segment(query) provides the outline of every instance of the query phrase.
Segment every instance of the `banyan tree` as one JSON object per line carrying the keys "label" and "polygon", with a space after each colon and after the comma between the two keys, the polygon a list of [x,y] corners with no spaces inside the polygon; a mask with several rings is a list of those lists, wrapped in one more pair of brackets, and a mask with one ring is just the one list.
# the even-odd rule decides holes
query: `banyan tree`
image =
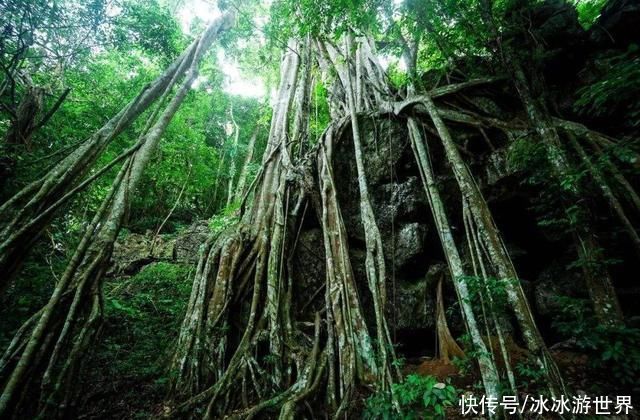
{"label": "banyan tree", "polygon": [[[358,412],[366,395],[382,392],[396,410],[400,405],[396,385],[403,380],[397,335],[396,263],[396,213],[405,205],[398,179],[418,186],[411,193],[425,204],[405,212],[429,224],[433,231],[429,250],[444,262],[430,291],[436,301],[434,323],[438,357],[449,365],[452,359],[469,357],[487,396],[517,395],[523,377],[512,360],[515,347],[538,371],[541,391],[553,398],[571,393],[539,329],[530,298],[487,197],[486,174],[480,173],[475,156],[512,148],[521,140],[539,146],[551,169],[549,177],[559,193],[558,206],[583,217],[568,229],[599,324],[616,327],[625,323],[609,270],[597,261],[600,247],[594,226],[595,212],[583,199],[581,183],[570,175],[576,165],[594,179],[604,204],[637,252],[640,242],[634,224],[640,200],[631,182],[610,161],[598,162],[604,148],[619,141],[552,113],[544,97],[533,94],[543,82],[526,70],[514,46],[502,41],[506,32],[492,2],[481,1],[474,10],[489,46],[480,53],[497,56],[495,75],[477,78],[458,72],[445,81],[418,77],[421,47],[434,44],[454,57],[457,51],[427,17],[424,25],[435,41],[425,44],[417,31],[400,30],[395,37],[407,68],[402,86],[392,81],[377,39],[367,22],[330,19],[323,33],[307,23],[280,40],[279,78],[271,100],[271,125],[255,124],[241,167],[236,161],[240,132],[233,107],[226,112],[230,150],[221,151],[211,198],[236,212],[230,223],[213,231],[201,246],[193,272],[191,293],[167,368],[170,380],[162,414],[168,418],[350,418]],[[119,168],[110,190],[91,219],[46,304],[20,327],[0,360],[0,417],[64,418],[74,411],[87,354],[99,339],[104,302],[103,287],[116,240],[127,219],[133,196],[138,192],[142,176],[167,127],[195,81],[204,55],[244,10],[234,5],[211,24],[187,49],[108,122],[41,177],[24,187],[0,206],[0,292],[9,287],[33,245],[62,208],[111,168]],[[136,141],[102,168],[95,165],[110,143],[144,114],[146,119]],[[311,109],[317,109],[318,86],[324,90],[329,121],[319,131]],[[311,253],[319,275],[303,279],[300,252]],[[263,135],[267,140],[255,178],[249,175],[249,165],[257,152],[256,139]],[[415,272],[426,276],[436,266],[415,258]],[[303,5],[294,7],[290,16],[308,13]],[[459,25],[469,25],[469,17],[453,16]],[[390,200],[398,200],[393,210],[385,210]],[[313,230],[313,242],[301,239]],[[457,316],[459,329],[448,325]],[[154,242],[171,212],[156,231]],[[444,1],[433,7],[447,9]],[[222,181],[226,166],[230,175]]]}

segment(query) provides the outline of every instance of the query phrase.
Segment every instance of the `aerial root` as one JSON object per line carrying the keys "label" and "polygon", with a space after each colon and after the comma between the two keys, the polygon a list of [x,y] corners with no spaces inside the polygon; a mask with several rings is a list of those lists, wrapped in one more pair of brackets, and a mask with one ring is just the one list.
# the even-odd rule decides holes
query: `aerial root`
{"label": "aerial root", "polygon": [[284,391],[270,398],[263,399],[257,404],[249,408],[232,413],[226,418],[233,419],[250,419],[266,408],[280,406],[279,419],[286,420],[295,418],[296,406],[316,390],[323,377],[327,362],[327,356],[325,351],[320,352],[320,337],[321,333],[320,322],[320,314],[316,312],[314,342],[313,347],[307,358],[304,366],[295,383]]}

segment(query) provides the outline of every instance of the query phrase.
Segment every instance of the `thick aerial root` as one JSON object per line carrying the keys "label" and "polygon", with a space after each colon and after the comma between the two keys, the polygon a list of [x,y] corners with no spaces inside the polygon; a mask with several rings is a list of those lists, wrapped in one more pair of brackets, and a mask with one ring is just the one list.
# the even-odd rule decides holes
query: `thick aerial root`
{"label": "thick aerial root", "polygon": [[440,116],[434,102],[426,95],[423,104],[428,111],[444,147],[446,157],[450,163],[455,177],[465,200],[469,205],[471,215],[478,227],[480,234],[480,239],[487,250],[487,254],[497,276],[504,285],[509,303],[512,307],[526,343],[529,350],[536,359],[540,368],[545,375],[552,396],[562,395],[564,388],[563,382],[556,365],[549,353],[537,327],[526,297],[518,279],[516,271],[505,247],[486,203],[468,168],[462,159],[447,127]]}
{"label": "thick aerial root", "polygon": [[[340,213],[332,172],[333,133],[341,134],[348,125],[345,118],[337,127],[328,129],[318,150],[321,208],[316,210],[323,225],[327,274],[325,290],[326,310],[323,317],[316,313],[313,337],[302,331],[310,322],[292,318],[291,264],[286,260],[296,246],[299,227],[306,210],[304,188],[286,187],[283,167],[286,157],[266,160],[261,184],[256,190],[260,196],[270,198],[248,210],[238,226],[207,242],[197,268],[195,281],[174,361],[174,401],[192,394],[191,399],[173,406],[170,417],[185,416],[197,409],[207,408],[203,418],[250,418],[267,409],[279,408],[281,419],[294,419],[301,402],[315,402],[327,406],[328,415],[338,415],[348,408],[358,386],[373,384],[376,388],[385,389],[378,373],[390,376],[393,368],[388,359],[381,359],[375,349],[362,313],[348,253],[347,237]],[[241,336],[234,339],[229,328],[219,328],[230,323],[241,329]],[[232,309],[243,319],[233,321],[230,316]],[[327,392],[316,392],[326,382]],[[250,294],[251,307],[243,306]]]}
{"label": "thick aerial root", "polygon": [[[135,192],[145,167],[170,121],[190,89],[193,81],[197,78],[199,61],[220,31],[228,27],[231,16],[226,14],[209,26],[202,37],[196,42],[193,53],[184,68],[189,71],[182,84],[163,111],[149,121],[139,140],[140,145],[126,160],[112,184],[112,188],[87,228],[63,274],[56,284],[53,294],[36,321],[27,321],[27,326],[34,324],[30,332],[25,334],[26,328],[19,331],[18,337],[27,343],[13,345],[8,357],[17,359],[15,364],[3,363],[2,382],[3,387],[0,396],[0,417],[6,417],[10,412],[30,415],[32,410],[40,417],[65,417],[71,401],[74,399],[76,379],[86,351],[99,333],[102,310],[102,283],[115,240],[128,211],[131,195]],[[27,402],[35,399],[40,401],[40,407],[34,410],[34,405]]]}
{"label": "thick aerial root", "polygon": [[[175,407],[171,415],[175,416],[206,405],[205,418],[219,417],[247,405],[251,400],[267,398],[280,390],[296,363],[295,351],[291,351],[289,303],[284,301],[291,293],[284,257],[290,237],[289,229],[297,223],[297,211],[292,212],[293,224],[288,222],[290,201],[301,202],[303,194],[289,184],[293,176],[287,141],[287,121],[295,92],[300,57],[296,52],[297,44],[291,41],[282,68],[278,105],[275,109],[268,142],[258,180],[248,191],[254,191],[256,205],[243,213],[238,226],[215,241],[209,241],[199,263],[193,290],[174,361],[174,368],[177,372],[172,398],[179,399],[184,395],[197,395]],[[240,322],[241,337],[231,337],[231,322]],[[239,383],[249,392],[240,396],[233,388]],[[249,294],[251,298],[250,307],[242,306]],[[235,313],[241,320],[231,319],[231,305]],[[265,348],[271,354],[265,355]]]}
{"label": "thick aerial root", "polygon": [[[365,168],[358,117],[356,113],[366,98],[361,94],[354,94],[351,73],[347,67],[346,72],[348,81],[346,85],[347,101],[351,123],[360,199],[361,218],[365,235],[366,251],[365,267],[368,283],[374,306],[378,347],[378,359],[380,360],[379,383],[384,390],[390,389],[392,383],[400,377],[397,369],[393,369],[395,358],[392,342],[384,313],[386,301],[386,272],[382,239],[375,217],[369,195],[369,191]],[[370,46],[366,39],[362,38],[358,44],[358,49],[356,53],[356,62],[370,62],[369,57],[361,58],[364,46]],[[345,41],[345,50],[348,57],[351,50],[351,35],[347,34]],[[374,89],[373,91],[378,103],[381,103],[380,94]],[[360,78],[356,77],[356,86],[360,86]],[[356,73],[362,67],[356,64]]]}
{"label": "thick aerial root", "polygon": [[[145,88],[124,108],[93,135],[57,164],[40,179],[33,182],[19,192],[0,207],[0,274],[0,293],[4,289],[20,267],[22,261],[32,245],[60,207],[65,204],[92,181],[96,179],[95,175],[86,179],[82,184],[75,186],[97,160],[109,143],[134,122],[136,118],[152,105],[156,101],[160,102],[154,114],[163,106],[162,101],[169,93],[179,78],[188,67],[200,40],[196,40],[192,45],[169,66],[165,72]],[[104,169],[98,172],[104,173]]]}
{"label": "thick aerial root", "polygon": [[[304,403],[323,404],[329,416],[338,416],[347,412],[357,388],[364,385],[381,390],[392,369],[380,357],[363,316],[349,256],[347,235],[337,197],[332,164],[334,139],[340,138],[353,120],[353,115],[337,120],[327,128],[316,151],[319,200],[312,199],[308,180],[300,184],[283,143],[272,145],[265,155],[259,177],[250,188],[256,202],[233,230],[206,244],[196,279],[177,354],[178,376],[183,376],[183,387],[175,388],[176,396],[193,396],[175,407],[169,416],[181,416],[206,407],[205,418],[249,418],[276,411],[281,419],[295,418]],[[514,388],[514,378],[505,348],[508,339],[500,327],[500,319],[492,312],[495,304],[488,290],[479,291],[484,300],[481,323],[470,303],[471,294],[465,280],[466,273],[438,192],[432,168],[417,122],[409,117],[409,131],[421,174],[463,311],[464,320],[473,341],[487,394],[498,396],[500,379],[492,344],[488,349],[481,336],[497,336],[506,377]],[[463,215],[475,276],[486,281],[491,276],[513,280],[516,276],[485,203],[434,105],[420,100],[420,104],[428,111],[445,145],[445,155],[450,159],[463,193]],[[297,219],[299,209],[313,202],[323,232],[326,272],[325,307],[320,328],[317,321],[313,340],[301,330],[310,322],[292,318],[291,257],[302,222]],[[562,383],[554,364],[549,358],[518,285],[505,280],[510,303],[523,324],[524,338],[546,374],[553,393],[562,388]],[[438,321],[443,358],[463,354],[447,330],[440,296]],[[495,328],[496,334],[480,333],[480,325]],[[229,327],[241,331],[240,336],[229,334]],[[240,320],[230,318],[230,312],[241,313]],[[240,308],[250,295],[251,307]],[[284,122],[283,112],[276,112],[277,119]]]}
{"label": "thick aerial root", "polygon": [[426,195],[428,199],[435,224],[451,275],[467,330],[471,338],[472,343],[477,353],[477,359],[485,390],[488,396],[500,397],[499,377],[495,361],[483,340],[475,312],[471,304],[471,295],[465,280],[465,273],[459,251],[453,236],[451,226],[435,180],[429,153],[416,121],[412,117],[408,121],[408,130],[412,146]]}
{"label": "thick aerial root", "polygon": [[[500,378],[493,343],[488,347],[481,336],[498,337],[506,378],[513,389],[515,383],[506,348],[507,341],[486,281],[493,276],[501,280],[507,290],[508,302],[517,316],[526,344],[545,374],[553,396],[562,391],[562,380],[540,336],[510,260],[488,208],[444,121],[454,121],[478,131],[490,126],[508,133],[525,131],[528,127],[520,122],[506,122],[465,111],[437,108],[428,94],[402,102],[381,104],[384,87],[367,92],[366,84],[379,79],[362,40],[358,39],[355,58],[326,42],[315,41],[320,52],[318,61],[323,70],[338,66],[336,82],[330,87],[330,111],[334,119],[319,141],[316,151],[317,184],[302,176],[291,157],[291,150],[301,150],[302,145],[287,143],[287,121],[302,121],[300,111],[290,116],[290,104],[304,102],[305,89],[296,84],[308,59],[307,53],[284,56],[278,105],[274,111],[269,139],[261,169],[242,200],[240,225],[207,243],[199,265],[173,366],[179,380],[174,388],[175,401],[191,396],[188,400],[176,405],[169,416],[183,416],[206,407],[205,418],[250,418],[277,411],[281,419],[295,418],[303,402],[323,405],[328,416],[339,416],[347,411],[359,386],[387,391],[394,378],[393,355],[384,312],[384,262],[380,237],[369,201],[358,127],[360,115],[377,116],[384,112],[404,116],[415,111],[408,119],[411,141],[468,331],[471,335],[487,395],[500,396]],[[366,274],[376,316],[374,327],[365,322],[349,256],[347,229],[343,221],[336,191],[332,154],[335,140],[340,138],[351,123],[367,246]],[[298,210],[312,203],[323,233],[326,282],[313,293],[312,301],[324,288],[325,310],[316,318],[313,339],[304,330],[310,320],[294,318],[305,313],[292,311],[294,290],[291,260],[302,224]],[[473,273],[481,282],[482,311],[470,305],[472,294],[466,280],[468,268],[463,264],[438,188],[428,154],[415,115],[428,116],[435,127],[432,132],[443,141],[445,153],[463,194],[462,207]],[[463,354],[447,327],[439,284],[437,324],[444,359]],[[465,88],[494,82],[484,79],[432,91],[434,96],[451,95]],[[245,202],[251,193],[254,205],[245,212]],[[375,345],[369,331],[375,331],[379,345]],[[290,41],[289,50],[294,51],[298,44]],[[494,148],[485,132],[482,137]]]}
{"label": "thick aerial root", "polygon": [[281,406],[279,419],[286,420],[293,419],[296,412],[296,405],[309,395],[316,390],[324,375],[324,371],[326,366],[326,353],[319,354],[320,350],[320,314],[316,312],[314,340],[313,348],[307,358],[304,367],[299,374],[296,382],[285,391],[271,398],[264,400],[258,404],[250,408],[233,413],[228,417],[232,419],[250,419],[266,408]]}
{"label": "thick aerial root", "polygon": [[[184,395],[195,392],[201,389],[201,384],[209,380],[214,373],[208,370],[211,363],[210,357],[214,357],[206,350],[209,344],[218,342],[218,348],[224,356],[224,337],[220,337],[219,326],[226,322],[226,316],[231,300],[229,289],[231,285],[229,281],[233,278],[228,274],[234,272],[240,257],[238,250],[242,240],[240,235],[221,237],[211,237],[204,246],[195,274],[191,295],[176,347],[172,369],[174,377],[172,392],[177,395]],[[218,272],[223,273],[214,279],[220,286],[214,289],[209,279]],[[208,323],[207,315],[211,315],[211,319]]]}
{"label": "thick aerial root", "polygon": [[[468,203],[463,202],[463,215],[466,236],[472,263],[474,276],[482,281],[483,288],[479,288],[477,292],[480,299],[482,310],[484,323],[487,330],[487,338],[489,342],[489,347],[493,350],[494,346],[491,340],[490,324],[492,325],[497,336],[504,367],[509,384],[511,392],[515,395],[517,391],[514,374],[509,353],[506,347],[504,329],[502,324],[504,313],[503,306],[505,302],[495,302],[493,296],[493,292],[487,283],[489,279],[488,271],[485,265],[485,259],[488,259],[485,248],[480,245],[479,234],[476,229],[468,207]],[[492,357],[495,363],[496,356],[492,353]],[[489,302],[487,306],[485,300]]]}
{"label": "thick aerial root", "polygon": [[341,381],[337,390],[338,395],[353,387],[353,382],[358,378],[364,378],[366,370],[373,374],[378,374],[378,366],[375,359],[370,336],[361,311],[348,250],[347,237],[338,202],[332,170],[333,127],[329,127],[325,134],[325,141],[319,152],[318,166],[322,204],[322,222],[326,260],[327,280],[326,292],[328,307],[332,322],[329,327],[331,337],[341,344],[337,347],[340,363],[338,367],[343,372],[338,375]]}
{"label": "thick aerial root", "polygon": [[605,179],[601,170],[596,166],[580,143],[572,133],[568,131],[567,137],[571,146],[577,151],[581,161],[585,164],[591,175],[596,182],[612,211],[617,217],[635,248],[636,254],[640,257],[640,237],[625,212],[620,202]]}
{"label": "thick aerial root", "polygon": [[15,276],[30,248],[53,218],[59,208],[68,203],[78,193],[120,160],[133,153],[136,149],[130,149],[97,173],[80,182],[110,143],[155,102],[157,106],[152,111],[142,132],[154,136],[152,125],[157,129],[159,120],[172,118],[173,113],[165,112],[176,102],[180,103],[182,99],[176,101],[176,96],[170,100],[174,86],[187,72],[192,73],[194,62],[199,61],[218,31],[227,29],[233,20],[231,15],[226,16],[222,25],[217,22],[206,30],[201,37],[197,39],[155,80],[143,88],[141,92],[101,128],[49,171],[41,178],[30,184],[0,207],[0,294]]}

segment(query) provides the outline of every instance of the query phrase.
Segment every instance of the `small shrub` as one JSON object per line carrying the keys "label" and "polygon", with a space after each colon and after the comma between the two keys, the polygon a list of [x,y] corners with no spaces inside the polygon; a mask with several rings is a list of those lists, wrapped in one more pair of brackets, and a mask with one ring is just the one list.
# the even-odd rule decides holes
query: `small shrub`
{"label": "small shrub", "polygon": [[535,361],[530,359],[516,363],[515,369],[521,382],[518,387],[525,388],[531,388],[544,387],[546,376],[543,370],[539,367]]}
{"label": "small shrub", "polygon": [[640,376],[640,329],[627,327],[623,325],[601,325],[590,310],[590,302],[580,299],[561,296],[556,298],[562,313],[552,325],[558,332],[566,337],[573,337],[578,347],[590,356],[594,368],[612,376],[618,384],[623,386],[635,384]]}
{"label": "small shrub", "polygon": [[[170,376],[167,367],[176,336],[183,318],[191,287],[190,276],[191,267],[162,262],[146,266],[134,276],[125,279],[121,278],[110,281],[105,285],[105,322],[102,339],[93,356],[90,376],[86,380],[94,386],[102,386],[106,383],[118,393],[114,410],[124,410],[133,418],[150,418],[149,409],[162,401],[166,392],[166,386]],[[122,415],[121,411],[116,411],[115,417]],[[104,402],[112,404],[113,400],[109,399]]]}
{"label": "small shrub", "polygon": [[403,382],[392,384],[392,392],[398,403],[398,408],[394,407],[391,392],[379,392],[370,396],[365,402],[364,419],[398,419],[409,420],[427,418],[443,418],[447,407],[457,403],[459,392],[452,385],[440,382],[433,376],[408,375]]}
{"label": "small shrub", "polygon": [[228,228],[234,225],[238,222],[238,218],[237,211],[239,209],[239,205],[233,203],[227,207],[217,214],[210,219],[209,224],[210,231],[215,234],[219,234]]}

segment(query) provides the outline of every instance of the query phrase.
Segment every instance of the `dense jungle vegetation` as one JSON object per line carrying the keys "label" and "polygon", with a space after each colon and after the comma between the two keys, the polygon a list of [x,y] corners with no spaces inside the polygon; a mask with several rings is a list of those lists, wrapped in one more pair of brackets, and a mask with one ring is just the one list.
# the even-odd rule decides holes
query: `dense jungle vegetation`
{"label": "dense jungle vegetation", "polygon": [[582,396],[611,399],[610,415],[636,419],[640,395],[640,295],[637,270],[640,253],[640,2],[625,0],[0,0],[0,419],[146,418],[413,419],[473,417],[458,404],[466,397],[527,400],[532,396],[548,397],[550,406],[518,415],[502,407],[474,415],[486,418],[559,418],[557,401],[567,397],[569,419]]}

